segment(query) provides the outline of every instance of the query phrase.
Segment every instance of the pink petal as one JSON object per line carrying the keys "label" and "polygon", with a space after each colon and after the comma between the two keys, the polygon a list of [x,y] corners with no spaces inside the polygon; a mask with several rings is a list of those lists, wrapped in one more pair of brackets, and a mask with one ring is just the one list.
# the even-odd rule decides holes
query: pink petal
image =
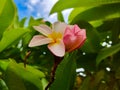
{"label": "pink petal", "polygon": [[52,33],[52,30],[50,29],[51,28],[46,25],[41,25],[39,26],[33,26],[35,30],[36,30],[42,34],[46,36],[49,36],[47,35]]}
{"label": "pink petal", "polygon": [[70,52],[80,47],[81,45],[82,43],[83,45],[83,37],[81,36],[74,37],[68,36],[70,37],[64,37],[64,42],[66,47],[66,51],[69,52]]}
{"label": "pink petal", "polygon": [[50,43],[51,41],[52,40],[41,35],[37,35],[33,37],[28,46],[31,47],[38,46]]}
{"label": "pink petal", "polygon": [[56,31],[57,32],[65,33],[64,32],[67,26],[67,24],[62,22],[55,22],[52,27],[52,29]]}
{"label": "pink petal", "polygon": [[68,27],[66,27],[64,34],[64,36],[69,35],[74,35],[74,34],[70,28]]}
{"label": "pink petal", "polygon": [[75,33],[79,32],[83,29],[80,29],[78,25],[74,25],[74,30],[73,28],[74,32]]}
{"label": "pink petal", "polygon": [[76,25],[70,30],[69,26],[68,29],[67,27],[65,31],[63,40],[65,44],[66,51],[69,52],[70,52],[76,49],[81,47],[84,43],[86,39],[86,33],[85,29],[81,29]]}
{"label": "pink petal", "polygon": [[77,33],[77,35],[82,36],[83,36],[83,39],[86,39],[86,30],[85,29],[81,29],[81,31]]}
{"label": "pink petal", "polygon": [[55,55],[61,57],[63,57],[65,53],[65,47],[63,41],[62,41],[58,43],[53,43],[48,45],[49,50]]}

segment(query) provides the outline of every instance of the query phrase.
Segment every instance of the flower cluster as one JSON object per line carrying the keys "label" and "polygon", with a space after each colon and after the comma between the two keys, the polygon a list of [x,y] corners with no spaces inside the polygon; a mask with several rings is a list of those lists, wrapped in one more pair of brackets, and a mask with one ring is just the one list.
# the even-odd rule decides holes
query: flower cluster
{"label": "flower cluster", "polygon": [[47,44],[48,44],[48,48],[53,54],[57,56],[62,57],[64,56],[65,52],[70,52],[76,49],[81,47],[84,43],[84,42],[86,39],[86,33],[85,29],[81,29],[76,25],[67,25],[66,23],[60,22],[55,22],[52,26],[52,28],[51,28],[46,25],[34,26],[34,29],[41,33],[43,35],[35,35],[32,39],[29,44],[29,47],[33,47],[42,45]]}

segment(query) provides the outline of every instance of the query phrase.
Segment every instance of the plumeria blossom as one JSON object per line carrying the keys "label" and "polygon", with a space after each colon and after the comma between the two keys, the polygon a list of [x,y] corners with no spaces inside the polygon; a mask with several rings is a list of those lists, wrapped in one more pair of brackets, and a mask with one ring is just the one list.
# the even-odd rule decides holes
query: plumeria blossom
{"label": "plumeria blossom", "polygon": [[52,28],[51,28],[46,25],[34,26],[34,29],[41,33],[43,35],[35,35],[32,39],[29,44],[29,47],[33,47],[42,45],[47,44],[48,44],[48,48],[53,54],[57,56],[62,57],[64,56],[65,52],[70,52],[82,46],[86,38],[86,33],[84,29],[80,29],[77,25],[68,25],[65,23],[59,22],[55,22],[52,26]]}
{"label": "plumeria blossom", "polygon": [[57,22],[53,24],[52,27],[53,28],[51,28],[46,25],[34,26],[34,29],[41,33],[43,35],[35,35],[32,39],[29,44],[29,47],[39,46],[41,45],[48,44],[48,49],[55,55],[61,57],[63,57],[65,53],[65,46],[63,42],[63,34],[65,29],[67,25],[67,24],[61,22]]}
{"label": "plumeria blossom", "polygon": [[81,47],[84,43],[86,39],[86,33],[85,29],[81,29],[76,25],[71,25],[65,28],[67,29],[65,30],[63,39],[66,49],[67,52],[70,52],[76,49]]}

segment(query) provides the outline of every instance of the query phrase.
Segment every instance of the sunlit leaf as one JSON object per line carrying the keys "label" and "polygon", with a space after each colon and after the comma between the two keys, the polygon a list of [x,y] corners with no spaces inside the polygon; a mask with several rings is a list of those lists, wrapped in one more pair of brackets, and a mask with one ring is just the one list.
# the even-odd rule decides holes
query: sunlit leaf
{"label": "sunlit leaf", "polygon": [[20,22],[19,25],[20,27],[24,27],[25,23],[25,22],[27,18],[23,18]]}
{"label": "sunlit leaf", "polygon": [[14,29],[5,31],[2,38],[0,42],[0,52],[1,52],[6,48],[12,44],[14,42],[18,40],[23,37],[23,36],[27,31],[28,33],[28,29],[18,28],[20,29]]}
{"label": "sunlit leaf", "polygon": [[72,19],[71,22],[76,22],[82,20],[88,21],[101,20],[99,19],[104,20],[105,20],[113,18],[117,18],[120,17],[120,7],[119,9],[120,3],[115,3],[117,4],[112,4],[104,5],[92,8],[84,10],[85,11],[81,12],[77,15],[75,17],[74,16],[70,16],[75,18]]}
{"label": "sunlit leaf", "polygon": [[58,20],[62,22],[64,22],[63,14],[60,12],[58,12],[57,15]]}
{"label": "sunlit leaf", "polygon": [[1,1],[3,0],[0,0],[0,16],[2,12],[4,7],[7,0]]}
{"label": "sunlit leaf", "polygon": [[12,27],[17,11],[16,13],[16,8],[13,2],[13,0],[2,0],[4,1],[0,0],[0,40],[1,38],[3,33],[6,29],[10,28],[11,25]]}
{"label": "sunlit leaf", "polygon": [[71,12],[68,18],[69,23],[79,14],[86,10],[87,10],[93,7],[93,6],[89,7],[82,7],[74,8]]}
{"label": "sunlit leaf", "polygon": [[[43,73],[39,71],[39,72],[33,68],[29,66],[25,68],[23,68],[25,67],[18,64],[11,60],[10,61],[10,62],[5,72],[5,76],[4,79],[7,85],[10,90],[21,90],[21,89],[24,90],[34,90],[32,89],[39,90],[43,90],[42,83],[40,79],[45,76],[44,75]],[[35,73],[36,71],[38,72],[36,73]],[[19,89],[18,88],[19,86]]]}
{"label": "sunlit leaf", "polygon": [[[53,7],[50,13],[51,14],[56,12],[60,12],[65,9],[79,7],[83,7],[94,6],[108,4],[114,3],[118,3],[119,2],[120,4],[120,0],[98,0],[100,1],[96,0],[74,0],[68,1],[70,0],[63,1],[65,0],[59,0]],[[68,3],[65,3],[66,2]]]}

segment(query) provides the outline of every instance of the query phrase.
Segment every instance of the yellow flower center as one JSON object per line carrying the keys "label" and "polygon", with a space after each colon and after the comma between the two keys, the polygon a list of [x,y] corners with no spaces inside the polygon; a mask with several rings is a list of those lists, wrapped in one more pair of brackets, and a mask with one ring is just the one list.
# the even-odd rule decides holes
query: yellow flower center
{"label": "yellow flower center", "polygon": [[59,32],[57,32],[53,31],[52,33],[48,35],[49,36],[47,37],[52,39],[52,43],[59,43],[62,38],[62,34]]}

